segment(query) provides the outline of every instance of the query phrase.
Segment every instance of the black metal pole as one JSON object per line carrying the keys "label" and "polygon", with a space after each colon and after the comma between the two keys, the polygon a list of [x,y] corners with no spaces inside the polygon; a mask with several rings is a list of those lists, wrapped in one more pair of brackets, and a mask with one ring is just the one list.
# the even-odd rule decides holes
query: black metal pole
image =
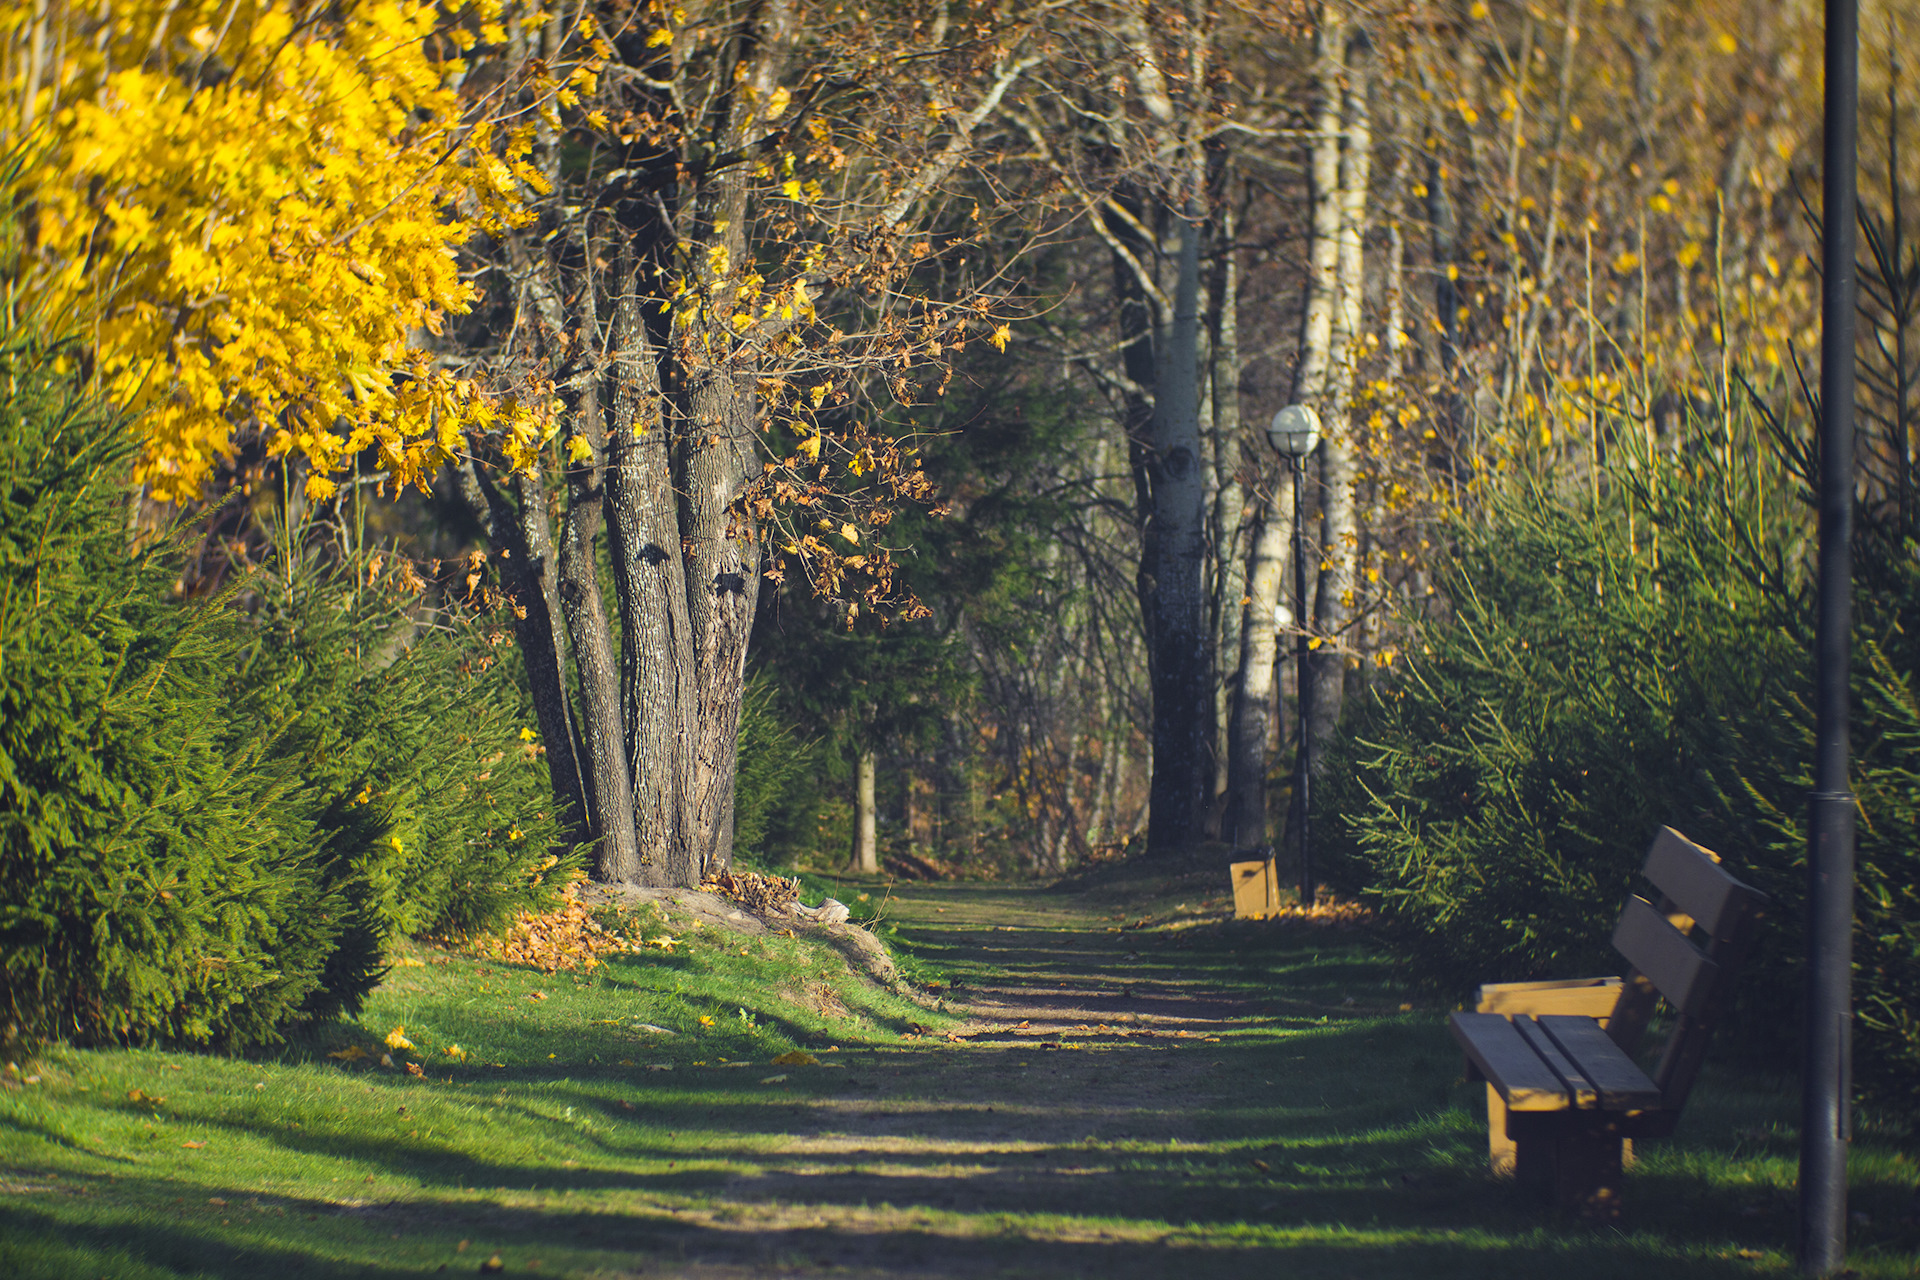
{"label": "black metal pole", "polygon": [[1855,803],[1849,789],[1849,671],[1852,492],[1855,425],[1856,207],[1858,60],[1858,0],[1827,0],[1825,39],[1825,141],[1822,218],[1823,248],[1818,584],[1815,667],[1816,774],[1809,806],[1808,893],[1806,916],[1808,954],[1800,1164],[1801,1270],[1811,1276],[1831,1276],[1844,1264],[1847,1214],[1847,1152],[1850,1135],[1850,996]]}
{"label": "black metal pole", "polygon": [[1307,570],[1302,503],[1305,456],[1290,454],[1293,488],[1293,550],[1295,598],[1297,681],[1297,724],[1299,740],[1295,764],[1295,814],[1297,821],[1296,849],[1298,854],[1300,903],[1303,909],[1311,909],[1316,898],[1310,839],[1311,738],[1309,726],[1311,690],[1309,647],[1306,630],[1307,589]]}

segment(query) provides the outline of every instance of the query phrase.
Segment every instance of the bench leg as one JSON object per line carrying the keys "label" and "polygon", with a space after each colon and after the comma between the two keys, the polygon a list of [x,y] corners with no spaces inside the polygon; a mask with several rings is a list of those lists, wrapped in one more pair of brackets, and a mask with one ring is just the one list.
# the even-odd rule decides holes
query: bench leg
{"label": "bench leg", "polygon": [[1490,1171],[1495,1178],[1513,1176],[1516,1171],[1516,1145],[1507,1133],[1507,1114],[1504,1102],[1496,1088],[1490,1084],[1486,1085]]}
{"label": "bench leg", "polygon": [[1556,1203],[1586,1218],[1611,1222],[1619,1216],[1621,1199],[1623,1140],[1613,1135],[1569,1135],[1553,1144],[1553,1186]]}

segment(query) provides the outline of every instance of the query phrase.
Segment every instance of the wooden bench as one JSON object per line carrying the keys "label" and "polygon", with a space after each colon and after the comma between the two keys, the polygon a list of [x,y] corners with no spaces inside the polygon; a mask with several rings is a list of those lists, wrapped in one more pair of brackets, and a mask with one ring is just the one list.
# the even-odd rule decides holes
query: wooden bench
{"label": "wooden bench", "polygon": [[[1698,1074],[1713,1025],[1724,1010],[1735,974],[1751,942],[1766,897],[1720,868],[1718,856],[1665,827],[1654,841],[1642,872],[1658,892],[1653,898],[1630,897],[1614,931],[1613,944],[1631,967],[1625,977],[1482,985],[1476,1011],[1452,1014],[1449,1028],[1467,1054],[1469,1078],[1487,1080],[1489,1147],[1494,1170],[1549,1189],[1558,1202],[1593,1217],[1612,1218],[1618,1214],[1622,1166],[1631,1159],[1631,1140],[1670,1135]],[[1673,1012],[1672,1026],[1650,1075],[1636,1060],[1650,1021],[1662,997]]]}

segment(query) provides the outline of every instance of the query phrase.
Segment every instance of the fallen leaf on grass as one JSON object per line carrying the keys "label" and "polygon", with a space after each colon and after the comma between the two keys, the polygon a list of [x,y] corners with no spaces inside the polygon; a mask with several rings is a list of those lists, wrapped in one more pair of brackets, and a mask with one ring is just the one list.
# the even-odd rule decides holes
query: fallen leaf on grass
{"label": "fallen leaf on grass", "polygon": [[127,1099],[132,1102],[157,1106],[165,1103],[167,1099],[162,1096],[149,1095],[139,1088],[127,1090]]}
{"label": "fallen leaf on grass", "polygon": [[226,1199],[219,1197],[209,1197],[208,1204],[215,1206],[224,1207],[229,1203]]}
{"label": "fallen leaf on grass", "polygon": [[706,1015],[701,1015],[698,1019],[699,1023],[703,1026],[711,1027],[717,1025],[716,1018]]}
{"label": "fallen leaf on grass", "polygon": [[549,998],[548,993],[540,990],[536,990],[528,994],[526,998],[535,1001],[543,1001]]}
{"label": "fallen leaf on grass", "polygon": [[819,1060],[811,1054],[797,1049],[776,1056],[771,1060],[773,1065],[786,1066],[819,1066]]}
{"label": "fallen leaf on grass", "polygon": [[182,1148],[191,1149],[200,1149],[207,1146],[206,1141],[187,1141],[180,1144]]}
{"label": "fallen leaf on grass", "polygon": [[499,1254],[494,1254],[480,1265],[479,1272],[484,1274],[491,1273],[496,1273],[504,1271],[504,1263]]}
{"label": "fallen leaf on grass", "polygon": [[446,1047],[444,1051],[448,1056],[463,1060],[466,1058],[466,1051],[460,1046],[456,1044],[451,1044]]}
{"label": "fallen leaf on grass", "polygon": [[660,1072],[669,1071],[673,1071],[673,1065],[669,1063],[648,1063],[646,1070]]}
{"label": "fallen leaf on grass", "polygon": [[423,960],[413,957],[401,957],[394,961],[395,967],[426,967]]}
{"label": "fallen leaf on grass", "polygon": [[406,1070],[410,1076],[419,1077],[424,1077],[424,1072],[420,1065],[409,1061],[406,1065]]}
{"label": "fallen leaf on grass", "polygon": [[369,1057],[368,1053],[360,1047],[356,1045],[328,1054],[328,1058],[350,1062],[363,1060]]}
{"label": "fallen leaf on grass", "polygon": [[760,1083],[765,1084],[774,1084],[786,1082],[789,1077],[785,1074],[779,1074],[767,1077],[761,1079]]}
{"label": "fallen leaf on grass", "polygon": [[1270,1172],[1270,1165],[1265,1161],[1258,1159],[1253,1159],[1248,1162],[1256,1170],[1264,1174]]}
{"label": "fallen leaf on grass", "polygon": [[385,1038],[384,1042],[390,1050],[410,1050],[416,1046],[406,1037],[404,1026],[396,1026]]}

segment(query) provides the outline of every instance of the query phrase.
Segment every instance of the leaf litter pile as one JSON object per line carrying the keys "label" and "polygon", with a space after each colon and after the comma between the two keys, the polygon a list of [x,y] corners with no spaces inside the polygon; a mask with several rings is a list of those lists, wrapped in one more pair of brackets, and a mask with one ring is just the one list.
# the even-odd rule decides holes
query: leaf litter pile
{"label": "leaf litter pile", "polygon": [[441,944],[483,958],[535,968],[548,973],[563,971],[588,972],[604,963],[603,957],[610,954],[639,953],[649,948],[670,951],[679,941],[664,931],[650,939],[644,930],[653,916],[607,904],[588,904],[580,899],[580,880],[565,885],[559,907],[539,913],[521,910],[499,934],[435,940]]}
{"label": "leaf litter pile", "polygon": [[760,916],[783,916],[791,914],[793,907],[799,902],[800,882],[797,877],[790,879],[758,872],[742,871],[724,871],[703,881],[700,887],[703,891],[728,899]]}

